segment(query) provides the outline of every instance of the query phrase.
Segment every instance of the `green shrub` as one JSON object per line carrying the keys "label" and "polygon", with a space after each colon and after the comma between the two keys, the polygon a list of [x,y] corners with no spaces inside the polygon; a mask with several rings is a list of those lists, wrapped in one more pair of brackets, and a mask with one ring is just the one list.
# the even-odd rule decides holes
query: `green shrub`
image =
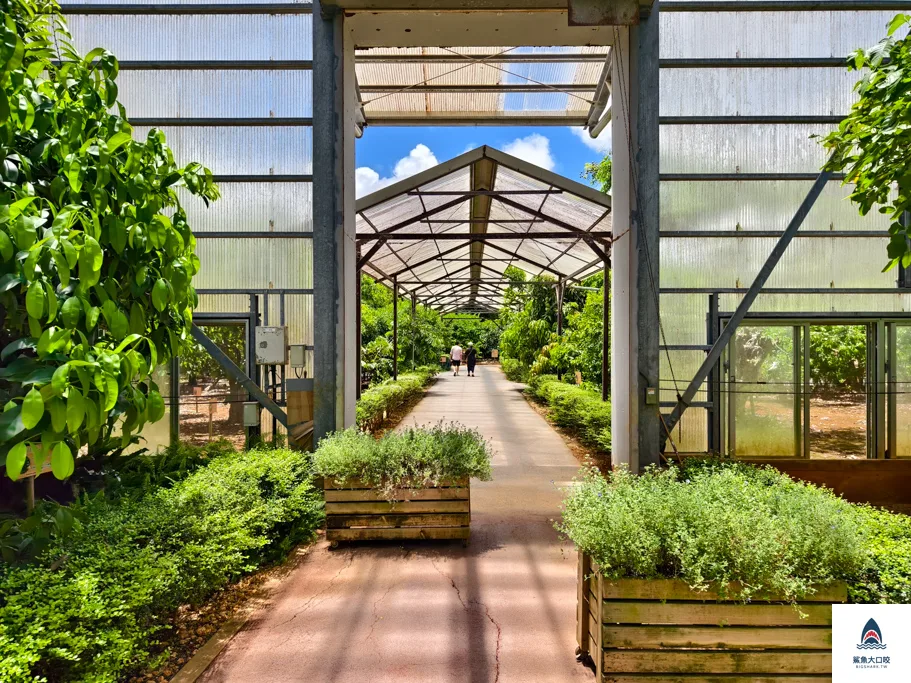
{"label": "green shrub", "polygon": [[310,537],[321,520],[321,498],[312,486],[311,456],[286,450],[263,451],[221,455],[169,488],[155,488],[140,499],[125,498],[113,501],[101,495],[83,498],[74,505],[80,520],[69,534],[57,540],[30,565],[0,567],[0,680],[11,682],[40,680],[59,681],[118,681],[148,663],[172,612],[182,604],[197,602],[264,563],[282,557],[296,542]]}
{"label": "green shrub", "polygon": [[606,577],[679,578],[698,589],[717,582],[722,588],[729,582],[742,582],[737,596],[746,599],[759,592],[773,592],[793,601],[811,592],[814,583],[855,577],[863,572],[868,558],[856,508],[828,491],[795,481],[771,468],[711,467],[688,470],[682,480],[678,469],[672,467],[665,471],[651,470],[636,478],[623,469],[606,477],[588,469],[566,497],[561,530],[596,561]]}
{"label": "green shrub", "polygon": [[354,429],[338,432],[322,440],[314,456],[314,466],[318,474],[339,481],[359,479],[380,490],[390,499],[394,490],[404,488],[418,488],[437,484],[443,480],[470,477],[486,480],[491,480],[490,447],[477,431],[455,424],[445,425],[441,423],[430,428],[410,428],[401,432],[389,432],[379,439]]}
{"label": "green shrub", "polygon": [[529,368],[519,360],[512,358],[501,358],[500,362],[501,368],[508,379],[515,382],[526,382],[529,378]]}
{"label": "green shrub", "polygon": [[906,604],[911,603],[911,517],[875,509],[865,506],[856,506],[863,530],[863,537],[868,556],[868,564],[861,576],[849,584],[849,600],[855,603],[889,603]]}
{"label": "green shrub", "polygon": [[365,391],[358,400],[356,410],[356,425],[362,429],[371,430],[375,429],[383,422],[385,414],[400,407],[416,396],[421,394],[424,388],[436,374],[437,369],[432,366],[417,368],[414,372],[400,375],[397,380],[388,380]]}
{"label": "green shrub", "polygon": [[573,431],[586,446],[606,452],[611,450],[611,404],[602,400],[600,391],[559,381],[556,377],[549,375],[537,375],[530,379],[526,391],[535,398],[547,404],[551,408],[550,415],[556,424]]}

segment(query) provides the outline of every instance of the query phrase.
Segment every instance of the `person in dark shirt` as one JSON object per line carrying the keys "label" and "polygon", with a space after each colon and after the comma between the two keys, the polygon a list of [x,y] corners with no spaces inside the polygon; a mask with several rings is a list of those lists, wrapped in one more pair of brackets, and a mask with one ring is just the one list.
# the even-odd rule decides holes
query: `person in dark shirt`
{"label": "person in dark shirt", "polygon": [[468,372],[468,376],[473,377],[475,376],[475,367],[477,359],[477,354],[476,349],[473,347],[473,343],[469,342],[465,354],[465,360]]}

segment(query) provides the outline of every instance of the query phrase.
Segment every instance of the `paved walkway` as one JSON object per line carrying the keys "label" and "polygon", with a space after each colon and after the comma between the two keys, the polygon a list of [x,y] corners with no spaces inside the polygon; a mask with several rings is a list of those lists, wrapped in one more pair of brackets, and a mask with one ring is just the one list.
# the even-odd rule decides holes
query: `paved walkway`
{"label": "paved walkway", "polygon": [[204,681],[342,683],[557,683],[594,680],[594,675],[575,661],[576,554],[571,544],[561,541],[551,522],[559,513],[560,493],[555,486],[570,480],[579,465],[558,434],[524,401],[518,385],[506,380],[498,367],[481,365],[475,378],[443,374],[406,420],[414,425],[455,420],[478,429],[494,443],[493,482],[472,483],[472,540],[467,550],[457,542],[419,542],[357,545],[330,552],[324,542],[317,546],[209,669]]}

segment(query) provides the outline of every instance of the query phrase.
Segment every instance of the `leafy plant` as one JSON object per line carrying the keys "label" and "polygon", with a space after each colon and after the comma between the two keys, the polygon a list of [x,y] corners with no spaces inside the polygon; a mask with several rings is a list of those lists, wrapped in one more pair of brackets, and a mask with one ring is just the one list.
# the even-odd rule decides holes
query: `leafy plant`
{"label": "leafy plant", "polygon": [[849,583],[849,598],[851,602],[864,604],[875,603],[911,604],[911,518],[905,515],[895,514],[865,506],[856,506],[859,517],[868,558],[867,564],[860,576]]}
{"label": "leafy plant", "polygon": [[586,163],[581,177],[590,183],[595,185],[600,191],[606,194],[610,191],[612,183],[612,159],[608,153],[600,162],[594,163]]}
{"label": "leafy plant", "polygon": [[771,468],[713,466],[689,469],[684,478],[676,467],[663,471],[652,469],[637,477],[622,469],[605,477],[593,470],[585,470],[565,497],[561,530],[594,559],[606,577],[679,578],[698,590],[714,584],[724,591],[730,582],[740,582],[735,594],[745,600],[759,593],[772,593],[792,602],[814,591],[814,584],[856,578],[867,564],[863,533],[853,506],[828,491],[794,481]]}
{"label": "leafy plant", "polygon": [[825,169],[845,172],[845,183],[854,185],[850,198],[857,205],[861,215],[865,215],[875,206],[892,221],[889,230],[891,237],[887,250],[889,260],[884,270],[888,270],[901,262],[905,268],[911,266],[911,225],[902,224],[903,217],[911,208],[911,177],[907,170],[911,164],[909,149],[909,131],[911,127],[911,39],[905,30],[911,18],[908,14],[898,14],[888,25],[886,38],[869,49],[855,51],[848,57],[847,66],[849,70],[865,71],[855,86],[859,99],[837,129],[822,139],[822,143],[832,153]]}
{"label": "leafy plant", "polygon": [[11,478],[20,476],[29,452],[39,461],[49,459],[54,475],[63,480],[74,471],[74,455],[87,446],[90,456],[130,445],[146,423],[156,421],[164,415],[164,402],[150,373],[177,352],[187,335],[197,297],[190,283],[199,266],[194,240],[176,190],[179,186],[207,202],[218,197],[211,172],[197,164],[178,167],[161,131],[152,130],[145,141],[134,140],[122,106],[117,103],[118,62],[110,53],[97,48],[83,58],[75,50],[54,2],[47,0],[4,0],[0,47],[0,112],[4,113],[0,139],[0,314],[4,319],[0,342],[0,405],[0,455]]}
{"label": "leafy plant", "polygon": [[573,431],[585,445],[603,452],[609,452],[611,448],[611,404],[602,400],[600,390],[565,383],[550,375],[537,375],[530,378],[526,391],[532,396],[550,407],[550,418],[558,425]]}
{"label": "leafy plant", "polygon": [[398,380],[388,380],[365,391],[358,400],[356,408],[356,423],[359,428],[371,431],[378,427],[389,413],[404,405],[413,398],[422,394],[424,387],[433,379],[437,370],[433,367],[424,367],[412,373],[400,375]]}
{"label": "leafy plant", "polygon": [[[15,683],[38,680],[110,682],[124,680],[154,657],[171,614],[182,604],[199,602],[218,589],[267,562],[283,557],[296,542],[310,538],[322,518],[321,497],[311,484],[311,455],[287,450],[261,451],[219,456],[171,487],[150,489],[141,499],[84,497],[72,507],[83,519],[66,536],[55,538],[31,565],[0,567],[0,681]],[[40,587],[41,600],[36,600],[36,587]]]}
{"label": "leafy plant", "polygon": [[392,501],[396,490],[407,488],[423,488],[450,479],[468,477],[491,480],[490,448],[478,431],[453,423],[447,426],[441,423],[429,428],[410,428],[401,432],[387,432],[380,440],[354,429],[338,432],[321,441],[314,457],[314,465],[318,474],[342,482],[353,479],[359,479],[382,492]]}
{"label": "leafy plant", "polygon": [[862,325],[811,326],[809,338],[810,344],[810,377],[814,387],[824,391],[843,390],[862,392],[866,381],[866,355],[867,349],[866,328]]}
{"label": "leafy plant", "polygon": [[500,359],[501,368],[508,379],[515,382],[526,382],[529,377],[529,368],[517,359],[506,357]]}

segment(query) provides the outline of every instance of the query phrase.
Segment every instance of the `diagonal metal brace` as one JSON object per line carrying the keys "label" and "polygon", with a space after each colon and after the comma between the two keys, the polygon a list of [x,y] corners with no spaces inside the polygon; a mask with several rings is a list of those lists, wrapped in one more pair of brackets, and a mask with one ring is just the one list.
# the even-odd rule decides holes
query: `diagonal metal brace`
{"label": "diagonal metal brace", "polygon": [[216,343],[209,338],[197,325],[193,324],[191,330],[192,336],[238,384],[242,385],[250,395],[276,418],[284,427],[288,428],[288,421],[286,413],[229,358]]}
{"label": "diagonal metal brace", "polygon": [[665,432],[662,436],[662,445],[672,431],[717,362],[757,297],[827,183],[832,177],[832,173],[824,170],[819,175],[769,256],[727,324],[711,348],[705,360],[682,395],[678,395],[678,401],[671,414],[664,421]]}

